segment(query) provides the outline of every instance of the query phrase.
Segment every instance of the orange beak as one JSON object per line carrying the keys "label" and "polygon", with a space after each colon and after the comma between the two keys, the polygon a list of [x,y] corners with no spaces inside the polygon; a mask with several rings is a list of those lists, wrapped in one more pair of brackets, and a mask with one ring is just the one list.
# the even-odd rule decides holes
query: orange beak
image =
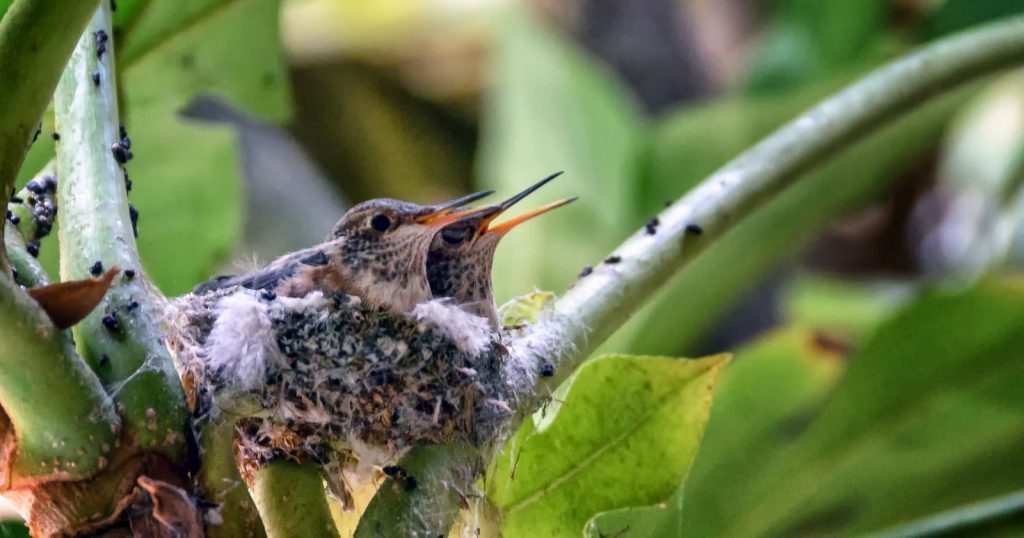
{"label": "orange beak", "polygon": [[477,210],[466,209],[459,211],[455,211],[455,209],[495,193],[492,189],[475,193],[459,198],[431,206],[427,207],[425,212],[415,218],[415,222],[425,224],[440,226],[450,223]]}
{"label": "orange beak", "polygon": [[504,234],[516,226],[535,217],[576,200],[577,198],[562,199],[548,204],[493,227],[489,226],[491,222],[514,205],[547,183],[559,176],[563,172],[558,172],[547,177],[512,197],[497,204],[481,208],[462,211],[448,215],[455,218],[445,223],[457,222],[471,222],[478,219],[475,225],[479,234],[494,233]]}
{"label": "orange beak", "polygon": [[573,197],[555,201],[521,215],[508,220],[494,226],[488,226],[485,233],[498,233],[502,234],[506,233],[516,226],[547,212],[570,203],[578,199],[578,197]]}

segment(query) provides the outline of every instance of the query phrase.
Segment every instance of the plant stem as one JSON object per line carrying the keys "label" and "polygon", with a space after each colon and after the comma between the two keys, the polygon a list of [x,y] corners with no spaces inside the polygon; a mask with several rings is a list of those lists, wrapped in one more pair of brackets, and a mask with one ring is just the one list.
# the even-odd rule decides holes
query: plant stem
{"label": "plant stem", "polygon": [[[4,104],[0,109],[0,206],[6,207],[12,185],[21,166],[35,130],[51,97],[65,63],[86,23],[100,0],[17,0],[10,6],[0,23],[0,95]],[[0,269],[7,270],[3,234],[0,233]],[[1,232],[5,222],[0,222]]]}
{"label": "plant stem", "polygon": [[[939,41],[877,70],[798,117],[721,168],[659,215],[660,225],[653,236],[640,229],[613,252],[622,261],[597,267],[590,275],[576,282],[555,304],[551,317],[528,328],[526,334],[512,343],[510,367],[536,372],[540,361],[553,361],[557,366],[555,375],[537,380],[533,398],[518,403],[522,416],[572,374],[581,362],[674,275],[709,245],[806,173],[847,147],[935,96],[951,91],[961,84],[1019,64],[1024,60],[1024,17],[1017,17]],[[381,498],[402,517],[375,529],[388,536],[414,522],[417,514],[400,512],[399,500]],[[455,449],[434,453],[432,466],[458,466],[461,456]]]}
{"label": "plant stem", "polygon": [[197,478],[199,488],[197,492],[204,500],[220,505],[219,512],[221,523],[214,525],[209,523],[206,527],[206,534],[209,538],[244,536],[258,537],[266,535],[260,516],[236,465],[234,446],[235,430],[235,422],[234,417],[224,413],[201,424],[198,442],[200,446],[201,464]]}
{"label": "plant stem", "polygon": [[117,278],[100,306],[73,329],[80,352],[116,398],[136,443],[148,450],[162,452],[174,461],[182,462],[185,445],[184,429],[188,418],[183,392],[170,356],[164,344],[160,322],[163,298],[142,272],[135,243],[123,173],[111,147],[120,140],[110,6],[103,2],[78,42],[57,87],[55,98],[55,120],[62,138],[57,148],[61,280],[87,279],[94,264],[134,271],[134,275]]}
{"label": "plant stem", "polygon": [[86,478],[103,468],[110,457],[109,450],[115,443],[120,425],[113,403],[104,391],[98,379],[71,347],[65,335],[56,329],[34,301],[9,278],[0,278],[0,357],[0,403],[10,420],[17,441],[13,465],[4,471],[4,477],[14,486],[27,479],[49,477]]}
{"label": "plant stem", "polygon": [[581,361],[653,295],[670,278],[708,246],[807,172],[867,135],[936,96],[950,91],[964,83],[1024,62],[1024,17],[1018,17],[936,42],[879,69],[798,117],[724,166],[660,214],[658,230],[653,236],[640,229],[613,252],[622,261],[597,267],[592,274],[578,281],[555,304],[553,319],[534,326],[516,348],[529,363],[537,361],[541,352],[548,360],[560,358],[555,376],[540,380],[538,393],[547,394],[570,376]]}
{"label": "plant stem", "polygon": [[253,488],[253,495],[270,538],[339,537],[331,515],[327,500],[319,465],[312,463],[297,463],[282,461],[275,461],[256,472]]}
{"label": "plant stem", "polygon": [[903,538],[935,536],[967,535],[973,529],[1001,520],[1021,516],[1024,512],[1024,491],[1018,491],[1009,494],[945,511],[919,520],[887,529],[877,533],[872,533],[866,538]]}

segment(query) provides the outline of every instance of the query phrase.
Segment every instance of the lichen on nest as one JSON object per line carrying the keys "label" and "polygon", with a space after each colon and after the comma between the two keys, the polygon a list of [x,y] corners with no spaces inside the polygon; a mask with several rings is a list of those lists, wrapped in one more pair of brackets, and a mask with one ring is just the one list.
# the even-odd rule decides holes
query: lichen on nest
{"label": "lichen on nest", "polygon": [[515,388],[526,385],[507,380],[507,351],[483,320],[439,300],[420,306],[409,316],[395,316],[346,294],[324,297],[317,292],[300,299],[273,296],[237,287],[200,295],[188,295],[174,301],[169,309],[169,343],[193,409],[200,420],[220,412],[227,402],[258,404],[247,410],[241,426],[243,453],[260,461],[281,457],[327,461],[344,451],[358,458],[358,445],[395,454],[412,445],[460,441],[481,444],[493,439],[512,413]]}

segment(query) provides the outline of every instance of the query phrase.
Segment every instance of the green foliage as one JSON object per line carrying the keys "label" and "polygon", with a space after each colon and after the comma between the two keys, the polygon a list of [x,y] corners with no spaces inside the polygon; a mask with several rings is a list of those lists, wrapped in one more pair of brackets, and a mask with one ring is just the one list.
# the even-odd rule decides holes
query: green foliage
{"label": "green foliage", "polygon": [[792,327],[771,334],[737,352],[735,359],[723,373],[716,389],[715,399],[700,451],[686,481],[668,501],[658,506],[634,508],[603,514],[595,519],[595,528],[606,535],[626,527],[638,536],[677,536],[682,528],[684,536],[702,536],[709,522],[731,517],[736,508],[731,499],[735,484],[743,483],[751,473],[756,473],[762,465],[759,455],[776,451],[792,441],[791,431],[798,426],[803,415],[814,408],[835,384],[844,368],[839,356],[815,343],[816,335],[808,328]]}
{"label": "green foliage", "polygon": [[492,90],[485,101],[479,178],[482,185],[506,193],[517,192],[548,174],[564,169],[566,173],[542,191],[545,200],[579,195],[580,201],[542,217],[543,223],[525,225],[506,236],[496,256],[494,270],[495,292],[499,302],[532,289],[565,289],[583,265],[598,262],[636,223],[632,217],[632,195],[642,137],[641,124],[636,111],[620,84],[583,54],[533,20],[516,11],[507,14],[495,53]]}
{"label": "green foliage", "polygon": [[542,410],[509,440],[488,475],[487,496],[502,512],[502,532],[504,536],[578,536],[587,521],[597,513],[618,508],[648,504],[668,498],[684,478],[696,453],[711,402],[711,397],[720,369],[727,363],[727,357],[722,355],[699,360],[682,360],[663,357],[608,356],[589,362],[576,373],[567,395],[557,411]]}
{"label": "green foliage", "polygon": [[684,489],[662,509],[648,508],[598,522],[605,533],[633,521],[632,528],[657,528],[655,535],[713,536],[810,535],[867,532],[1018,489],[1024,461],[1019,449],[1024,437],[1018,413],[1024,401],[1020,386],[1019,349],[1024,343],[1024,291],[1019,282],[989,282],[967,292],[929,292],[879,326],[858,348],[840,380],[843,363],[810,330],[792,329],[777,333],[737,354],[737,361],[723,375],[701,450]]}
{"label": "green foliage", "polygon": [[[234,135],[229,127],[183,118],[182,110],[198,95],[213,95],[259,118],[274,122],[284,121],[291,113],[281,45],[277,36],[279,0],[209,0],[182,4],[174,0],[120,0],[115,15],[115,51],[123,106],[121,114],[131,136],[135,157],[127,166],[133,185],[131,200],[140,213],[138,246],[147,272],[166,294],[187,292],[226,258],[242,231],[242,188]],[[20,176],[26,180],[53,156],[54,142],[44,135],[32,147]],[[56,275],[56,248],[43,248],[43,264]],[[52,132],[52,119],[44,117],[44,133]]]}

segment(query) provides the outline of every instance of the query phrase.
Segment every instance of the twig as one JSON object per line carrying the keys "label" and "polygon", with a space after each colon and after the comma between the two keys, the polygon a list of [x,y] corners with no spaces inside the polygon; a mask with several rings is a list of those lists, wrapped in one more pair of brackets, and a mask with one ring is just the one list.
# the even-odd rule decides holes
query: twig
{"label": "twig", "polygon": [[240,475],[236,465],[234,444],[235,432],[235,421],[233,415],[223,412],[218,416],[201,424],[197,442],[200,446],[201,462],[197,478],[200,489],[197,493],[206,501],[219,505],[218,513],[220,521],[206,526],[206,535],[210,538],[244,536],[257,537],[266,535],[263,525],[247,486]]}
{"label": "twig", "polygon": [[114,388],[114,396],[123,407],[123,418],[139,445],[149,450],[163,453],[174,461],[183,462],[188,413],[178,377],[164,342],[159,320],[163,298],[142,272],[136,248],[123,175],[115,144],[125,145],[119,129],[110,6],[103,2],[77,44],[57,87],[55,98],[55,117],[62,141],[57,147],[58,188],[61,207],[58,211],[62,281],[89,278],[93,270],[117,266],[123,271],[97,309],[74,328],[75,337],[85,357],[104,383]]}

